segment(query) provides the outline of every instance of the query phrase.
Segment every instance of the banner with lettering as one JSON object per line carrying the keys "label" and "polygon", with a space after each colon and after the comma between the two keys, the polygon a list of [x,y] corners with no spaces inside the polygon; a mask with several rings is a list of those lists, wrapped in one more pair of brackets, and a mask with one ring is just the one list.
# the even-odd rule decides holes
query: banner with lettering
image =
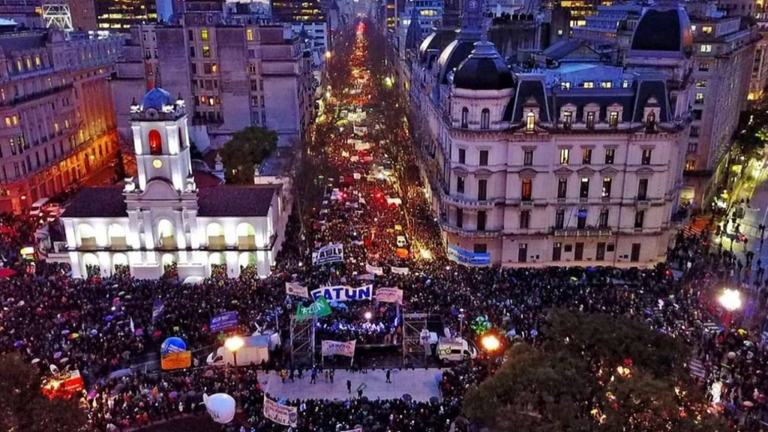
{"label": "banner with lettering", "polygon": [[322,356],[326,356],[341,355],[343,356],[354,357],[355,349],[356,345],[356,341],[354,340],[347,342],[343,342],[324,340],[322,343]]}
{"label": "banner with lettering", "polygon": [[210,331],[216,332],[227,329],[235,327],[238,325],[238,312],[233,311],[223,313],[212,318],[210,324]]}
{"label": "banner with lettering", "polygon": [[395,266],[391,267],[391,270],[393,274],[409,274],[409,268],[403,267],[393,267]]}
{"label": "banner with lettering", "polygon": [[403,290],[395,288],[383,287],[376,290],[375,297],[380,302],[402,304],[403,298]]}
{"label": "banner with lettering", "polygon": [[179,352],[173,352],[165,355],[161,357],[161,366],[162,370],[171,370],[182,369],[191,367],[192,362],[192,358],[191,351],[183,351]]}
{"label": "banner with lettering", "polygon": [[334,301],[341,302],[353,300],[372,300],[372,295],[373,285],[369,284],[359,288],[353,288],[349,286],[335,286],[319,288],[311,291],[312,298],[317,299],[324,296],[328,301]]}
{"label": "banner with lettering", "polygon": [[297,427],[298,413],[297,408],[280,404],[268,398],[265,393],[264,398],[264,402],[263,413],[264,417],[276,423],[287,426]]}
{"label": "banner with lettering", "polygon": [[301,321],[306,319],[311,318],[315,315],[319,318],[329,315],[332,313],[330,306],[326,298],[320,296],[317,300],[307,307],[305,307],[300,304],[299,303],[297,307],[296,320]]}
{"label": "banner with lettering", "polygon": [[384,274],[383,269],[383,267],[379,267],[368,264],[366,264],[366,271],[369,273],[381,276],[382,275]]}
{"label": "banner with lettering", "polygon": [[300,283],[286,282],[285,285],[287,294],[305,298],[310,298],[309,293],[307,287],[301,285]]}
{"label": "banner with lettering", "polygon": [[338,262],[342,262],[344,259],[343,244],[332,244],[321,247],[316,253],[313,253],[313,265],[321,265],[329,263]]}

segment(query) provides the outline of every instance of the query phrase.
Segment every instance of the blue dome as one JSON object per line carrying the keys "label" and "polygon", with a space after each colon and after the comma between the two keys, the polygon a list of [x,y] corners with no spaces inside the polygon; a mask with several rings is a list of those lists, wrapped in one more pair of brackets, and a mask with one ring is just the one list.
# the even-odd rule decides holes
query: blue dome
{"label": "blue dome", "polygon": [[170,93],[160,88],[156,87],[146,93],[142,100],[142,110],[146,110],[151,108],[161,112],[164,106],[169,105],[175,105],[175,100]]}

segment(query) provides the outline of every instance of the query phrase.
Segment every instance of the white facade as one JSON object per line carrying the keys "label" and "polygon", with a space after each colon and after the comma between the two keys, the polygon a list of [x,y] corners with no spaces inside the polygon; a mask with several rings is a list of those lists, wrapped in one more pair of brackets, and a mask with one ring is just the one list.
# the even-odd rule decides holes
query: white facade
{"label": "white facade", "polygon": [[105,188],[86,189],[65,212],[62,218],[66,234],[67,252],[74,276],[111,275],[119,264],[128,266],[132,275],[141,278],[159,278],[174,264],[181,279],[192,276],[207,277],[216,265],[226,264],[226,275],[236,277],[244,267],[255,266],[260,275],[267,275],[281,243],[284,224],[279,187],[223,186],[198,189],[192,175],[186,116],[183,101],[173,101],[167,92],[157,88],[147,93],[141,105],[134,106],[132,127],[138,168],[138,180],[126,179],[125,189]]}

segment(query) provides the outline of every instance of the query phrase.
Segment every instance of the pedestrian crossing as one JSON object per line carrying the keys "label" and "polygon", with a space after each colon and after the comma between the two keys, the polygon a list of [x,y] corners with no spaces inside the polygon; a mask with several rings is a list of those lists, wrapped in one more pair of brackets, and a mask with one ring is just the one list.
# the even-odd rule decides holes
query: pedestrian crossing
{"label": "pedestrian crossing", "polygon": [[691,375],[696,378],[701,379],[705,379],[706,375],[704,366],[700,359],[695,357],[690,360],[689,366]]}

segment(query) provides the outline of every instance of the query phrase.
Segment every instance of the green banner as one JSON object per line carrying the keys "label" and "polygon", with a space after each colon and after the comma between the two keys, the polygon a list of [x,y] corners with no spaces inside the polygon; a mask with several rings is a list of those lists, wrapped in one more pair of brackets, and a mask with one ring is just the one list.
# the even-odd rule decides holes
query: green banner
{"label": "green banner", "polygon": [[297,321],[301,321],[312,318],[315,314],[318,318],[326,316],[331,314],[331,309],[329,304],[325,297],[321,296],[313,303],[309,307],[304,307],[299,303],[297,307],[296,318]]}

